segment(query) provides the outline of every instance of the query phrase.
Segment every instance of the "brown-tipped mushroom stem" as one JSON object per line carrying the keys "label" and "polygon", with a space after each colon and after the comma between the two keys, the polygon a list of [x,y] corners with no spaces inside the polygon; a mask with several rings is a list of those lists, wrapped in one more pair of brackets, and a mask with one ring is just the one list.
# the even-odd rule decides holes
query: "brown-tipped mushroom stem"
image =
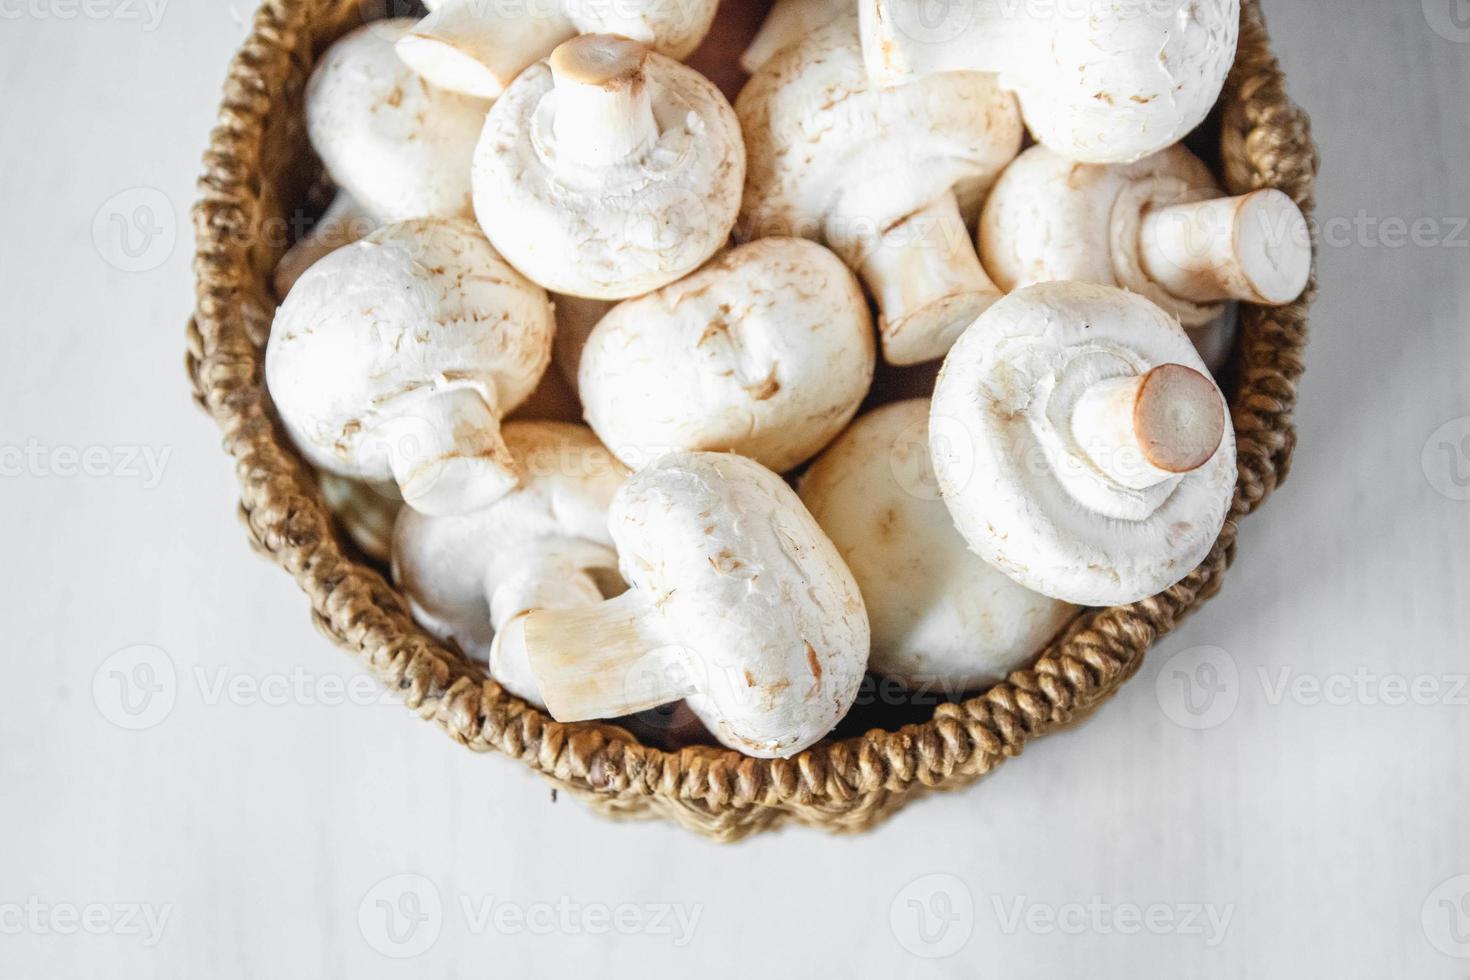
{"label": "brown-tipped mushroom stem", "polygon": [[1302,212],[1286,194],[1270,188],[1241,196],[1177,204],[1152,210],[1144,216],[1139,233],[1139,253],[1143,270],[1152,280],[1177,297],[1204,304],[1232,299],[1265,305],[1284,305],[1297,299],[1308,283],[1312,257],[1309,231]]}
{"label": "brown-tipped mushroom stem", "polygon": [[523,619],[523,640],[531,668],[552,716],[562,722],[620,717],[662,705],[697,692],[680,647],[659,630],[658,615],[641,592],[631,591],[587,608],[534,611]]}
{"label": "brown-tipped mushroom stem", "polygon": [[458,389],[431,395],[382,423],[374,437],[384,445],[395,480],[406,503],[421,513],[435,516],[473,511],[501,499],[519,481],[516,466],[501,436],[499,417],[480,392],[468,389]]}
{"label": "brown-tipped mushroom stem", "polygon": [[886,362],[896,365],[911,365],[943,357],[960,334],[1003,293],[986,274],[959,209],[953,190],[889,228],[879,243],[863,259],[859,273],[877,301],[880,314],[879,328]]}
{"label": "brown-tipped mushroom stem", "polygon": [[557,100],[553,126],[559,149],[575,162],[591,165],[604,165],[625,159],[658,138],[658,128],[644,72],[649,49],[634,41],[612,35],[583,35],[557,46],[549,59]]}
{"label": "brown-tipped mushroom stem", "polygon": [[1201,467],[1213,457],[1225,434],[1224,408],[1214,383],[1196,370],[1180,364],[1164,364],[1142,375],[1112,378],[1095,383],[1081,394],[1074,407],[1071,424],[1073,438],[1093,463],[1117,484],[1140,491]]}

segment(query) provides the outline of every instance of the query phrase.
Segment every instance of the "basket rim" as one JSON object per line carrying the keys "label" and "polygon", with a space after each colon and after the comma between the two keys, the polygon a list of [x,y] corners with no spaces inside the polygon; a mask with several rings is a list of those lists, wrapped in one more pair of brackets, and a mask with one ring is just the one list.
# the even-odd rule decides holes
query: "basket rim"
{"label": "basket rim", "polygon": [[[384,685],[402,692],[409,707],[472,749],[502,751],[612,816],[663,815],[711,838],[732,841],[791,819],[841,832],[867,829],[922,792],[966,786],[1020,751],[1031,740],[1074,724],[1112,696],[1141,666],[1146,649],[1217,592],[1234,555],[1239,521],[1258,508],[1287,476],[1295,443],[1295,385],[1305,369],[1306,315],[1316,292],[1315,250],[1312,282],[1297,303],[1276,310],[1241,304],[1230,407],[1237,437],[1238,479],[1228,519],[1208,557],[1187,578],[1159,595],[1128,606],[1084,610],[1030,667],[959,703],[939,703],[929,721],[821,742],[790,759],[756,760],[729,748],[699,746],[668,751],[644,745],[627,729],[599,722],[561,724],[500,688],[479,665],[441,643],[414,622],[401,595],[376,569],[353,560],[342,546],[315,481],[276,420],[265,389],[261,353],[274,310],[268,275],[241,229],[257,229],[267,207],[259,173],[271,115],[291,81],[309,72],[315,23],[350,24],[356,0],[264,0],[227,76],[219,123],[212,132],[195,207],[197,306],[189,325],[186,365],[196,401],[221,429],[241,486],[240,512],[256,548],[292,573],[311,600],[314,622],[338,645],[359,655]],[[1318,159],[1306,114],[1289,99],[1256,0],[1242,0],[1240,47],[1221,100],[1223,183],[1230,194],[1274,186],[1289,194],[1310,218]]]}

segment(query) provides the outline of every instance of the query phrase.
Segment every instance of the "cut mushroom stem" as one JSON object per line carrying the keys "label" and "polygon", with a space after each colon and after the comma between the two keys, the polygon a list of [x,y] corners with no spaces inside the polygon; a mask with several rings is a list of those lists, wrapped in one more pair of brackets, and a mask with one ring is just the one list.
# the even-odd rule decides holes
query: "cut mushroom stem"
{"label": "cut mushroom stem", "polygon": [[877,302],[880,315],[879,326],[885,360],[894,365],[911,365],[943,357],[963,331],[1003,294],[985,272],[959,210],[955,194],[951,191],[929,206],[915,212],[891,227],[873,250],[863,258],[859,272]]}
{"label": "cut mushroom stem", "polygon": [[1142,375],[1111,378],[1096,383],[1083,392],[1074,406],[1071,425],[1073,437],[1090,460],[1112,480],[1128,489],[1143,490],[1202,467],[1214,456],[1225,435],[1225,418],[1222,402],[1212,381],[1198,371],[1180,364],[1164,364]]}
{"label": "cut mushroom stem", "polygon": [[632,591],[588,608],[534,611],[523,619],[524,644],[529,654],[531,666],[552,717],[564,722],[620,717],[662,705],[697,692],[682,647],[670,641],[661,628],[660,617],[642,592]]}
{"label": "cut mushroom stem", "polygon": [[658,139],[658,129],[644,71],[649,49],[638,43],[615,35],[582,35],[558,46],[549,59],[558,102],[553,124],[559,150],[573,162],[598,167],[626,159]]}
{"label": "cut mushroom stem", "polygon": [[1200,304],[1231,299],[1276,306],[1293,302],[1307,286],[1312,262],[1310,236],[1304,216],[1292,199],[1280,191],[1268,189],[1241,196],[1177,204],[1152,210],[1145,215],[1139,233],[1139,254],[1145,273],[1171,294]]}
{"label": "cut mushroom stem", "polygon": [[496,99],[523,68],[547,56],[559,43],[577,34],[574,24],[559,12],[541,11],[529,13],[523,9],[503,10],[505,4],[478,2],[474,0],[445,0],[395,44],[400,59],[436,86],[485,99]]}
{"label": "cut mushroom stem", "polygon": [[459,389],[431,395],[382,423],[377,436],[385,445],[393,476],[406,503],[421,513],[433,516],[462,513],[485,507],[504,496],[518,481],[517,468],[501,437],[499,417],[479,391]]}

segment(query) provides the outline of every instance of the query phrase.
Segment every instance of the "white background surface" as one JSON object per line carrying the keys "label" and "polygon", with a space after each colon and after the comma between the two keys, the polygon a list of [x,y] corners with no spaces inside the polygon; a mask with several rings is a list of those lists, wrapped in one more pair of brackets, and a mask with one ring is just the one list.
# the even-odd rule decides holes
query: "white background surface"
{"label": "white background surface", "polygon": [[[838,840],[798,828],[723,850],[663,824],[607,825],[506,759],[467,753],[395,705],[271,704],[216,692],[221,680],[257,684],[305,670],[315,685],[359,676],[354,662],[318,637],[290,577],[250,554],[233,513],[236,484],[213,425],[191,407],[181,366],[184,321],[192,302],[187,207],[227,61],[245,33],[246,2],[169,0],[153,30],[145,4],[93,0],[94,21],[69,0],[0,0],[0,446],[36,447],[36,458],[0,478],[0,592],[7,647],[0,693],[0,977],[718,976],[1470,977],[1470,918],[1470,860],[1470,712],[1466,657],[1469,501],[1453,499],[1470,470],[1470,331],[1470,177],[1470,29],[1462,0],[1272,0],[1266,9],[1296,97],[1312,112],[1325,161],[1319,197],[1325,242],[1294,478],[1242,532],[1239,559],[1221,596],[1154,652],[1138,678],[1088,726],[1041,742],[975,790],[921,802],[867,838]],[[138,643],[166,650],[178,682],[172,712],[148,731],[123,731],[99,707],[92,681],[110,654]],[[443,901],[437,936],[417,960],[386,959],[378,883],[397,874],[423,875]],[[697,918],[691,934],[587,935],[599,912],[627,903],[678,906]],[[146,272],[121,272],[111,213],[129,214],[150,199],[177,246],[154,245]],[[1228,686],[1200,731],[1180,727],[1178,676],[1203,645]],[[91,903],[167,910],[161,939],[98,918],[90,935],[67,916]],[[112,477],[56,476],[69,448],[104,447]],[[167,455],[160,481],[127,472],[127,446]],[[536,929],[479,920],[486,902],[531,914]],[[1128,917],[1154,904],[1176,920],[1158,935]],[[1396,246],[1394,219],[1423,219],[1419,244]],[[1395,681],[1417,682],[1423,705],[1395,705]],[[1229,922],[1180,924],[1194,904]],[[1278,694],[1283,676],[1329,687]],[[936,946],[915,938],[920,910],[929,924]],[[132,188],[155,188],[151,197],[107,201]]]}

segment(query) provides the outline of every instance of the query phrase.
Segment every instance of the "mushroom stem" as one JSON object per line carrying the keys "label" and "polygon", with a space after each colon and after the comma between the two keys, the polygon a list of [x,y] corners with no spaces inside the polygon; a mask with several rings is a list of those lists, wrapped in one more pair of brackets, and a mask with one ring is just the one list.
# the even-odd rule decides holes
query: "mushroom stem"
{"label": "mushroom stem", "polygon": [[576,35],[576,28],[557,5],[542,5],[543,9],[529,12],[521,6],[474,0],[446,0],[395,44],[399,57],[425,79],[439,87],[485,99],[497,99],[506,87],[526,67],[546,57],[558,44]]}
{"label": "mushroom stem", "polygon": [[1307,286],[1312,260],[1310,235],[1303,213],[1285,193],[1269,188],[1242,196],[1183,203],[1155,209],[1145,214],[1139,232],[1139,255],[1145,273],[1171,294],[1200,304],[1232,299],[1273,306],[1284,305],[1295,300]]}
{"label": "mushroom stem", "polygon": [[830,22],[847,8],[844,0],[777,0],[757,33],[739,59],[742,69],[749,74],[753,74],[780,50],[799,40],[812,31]]}
{"label": "mushroom stem", "polygon": [[1087,457],[1107,476],[1123,487],[1141,491],[1171,478],[1200,468],[1213,457],[1224,437],[1225,421],[1222,400],[1213,382],[1198,371],[1180,364],[1164,364],[1142,375],[1111,378],[1096,383],[1083,392],[1074,406],[1071,422],[1072,435]]}
{"label": "mushroom stem", "polygon": [[518,481],[518,470],[501,436],[499,417],[483,395],[475,390],[462,388],[440,392],[416,401],[381,424],[375,437],[385,448],[395,481],[406,503],[422,514],[437,516],[465,513],[485,507],[504,496]]}
{"label": "mushroom stem", "polygon": [[566,722],[625,716],[683,698],[697,691],[683,648],[669,639],[661,628],[660,615],[649,604],[644,593],[632,589],[620,596],[588,607],[560,610],[537,610],[524,618],[522,630],[527,658],[550,715],[558,721]]}
{"label": "mushroom stem", "polygon": [[951,0],[935,5],[926,0],[858,0],[864,59],[869,78],[879,85],[894,85],[911,76],[951,71],[985,71],[1003,73],[1026,62],[1048,17],[1039,10],[1049,7],[1056,18],[1058,6],[1026,3],[1001,3],[996,0],[957,2]]}
{"label": "mushroom stem", "polygon": [[888,229],[879,244],[864,257],[858,271],[877,302],[880,314],[879,327],[885,361],[895,365],[911,365],[943,357],[963,331],[1003,294],[985,272],[959,210],[955,194],[951,191],[930,205],[913,213]]}
{"label": "mushroom stem", "polygon": [[489,655],[490,672],[506,689],[525,699],[540,704],[541,697],[529,665],[524,631],[526,618],[535,610],[576,608],[598,604],[604,600],[597,578],[616,580],[616,555],[608,548],[591,542],[553,538],[540,543],[542,552],[530,559],[521,573],[487,591],[491,623],[495,632]]}
{"label": "mushroom stem", "polygon": [[607,165],[625,159],[657,139],[659,134],[644,70],[649,49],[634,41],[615,35],[597,34],[580,36],[559,45],[549,58],[557,100],[553,128],[559,154],[572,161],[591,166]]}

